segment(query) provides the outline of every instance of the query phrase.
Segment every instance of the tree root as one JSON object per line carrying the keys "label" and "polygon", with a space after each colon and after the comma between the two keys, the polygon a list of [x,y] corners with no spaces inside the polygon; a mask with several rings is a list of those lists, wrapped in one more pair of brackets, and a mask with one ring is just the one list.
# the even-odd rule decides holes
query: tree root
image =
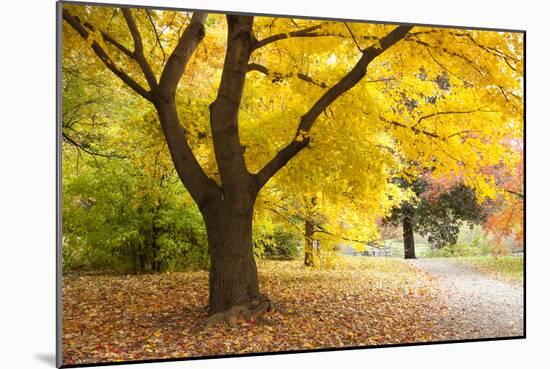
{"label": "tree root", "polygon": [[275,325],[274,321],[263,316],[267,313],[271,313],[275,311],[275,305],[265,296],[258,297],[246,304],[236,305],[225,311],[213,314],[206,319],[196,325],[192,331],[197,331],[205,328],[209,328],[221,324],[226,324],[232,328],[236,328],[244,323],[266,325]]}

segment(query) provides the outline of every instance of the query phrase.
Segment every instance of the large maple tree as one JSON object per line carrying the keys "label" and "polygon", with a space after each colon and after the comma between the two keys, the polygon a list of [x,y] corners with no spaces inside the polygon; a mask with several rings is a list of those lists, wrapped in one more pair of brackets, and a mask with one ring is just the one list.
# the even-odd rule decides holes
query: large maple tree
{"label": "large maple tree", "polygon": [[155,124],[159,124],[179,178],[200,210],[206,226],[210,254],[209,311],[215,313],[262,299],[252,247],[252,228],[256,201],[263,187],[277,185],[278,191],[306,188],[329,205],[345,197],[349,204],[332,207],[337,214],[355,209],[376,214],[388,210],[397,197],[390,179],[405,166],[410,176],[428,166],[436,176],[460,175],[480,199],[495,196],[498,190],[492,174],[478,170],[489,165],[515,166],[518,154],[500,143],[507,137],[521,135],[523,111],[523,39],[520,33],[397,25],[213,14],[100,6],[62,5],[64,60],[79,60],[90,76],[107,70],[113,73],[112,83],[129,90],[155,112]]}

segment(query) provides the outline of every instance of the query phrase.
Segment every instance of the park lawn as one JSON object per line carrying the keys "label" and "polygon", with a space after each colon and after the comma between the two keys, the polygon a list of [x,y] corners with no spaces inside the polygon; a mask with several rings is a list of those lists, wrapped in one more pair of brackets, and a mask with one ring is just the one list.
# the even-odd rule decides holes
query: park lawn
{"label": "park lawn", "polygon": [[[385,240],[384,244],[392,249],[393,255],[396,257],[404,257],[404,244],[402,240],[398,239],[399,240],[393,239],[388,239],[390,240]],[[430,253],[432,249],[428,243],[415,241],[415,252],[417,257],[424,257]]]}
{"label": "park lawn", "polygon": [[515,283],[522,283],[523,281],[524,258],[515,256],[503,256],[499,257],[487,256],[477,256],[473,257],[459,257],[449,259],[458,263],[469,266],[483,273],[488,274],[494,277]]}
{"label": "park lawn", "polygon": [[279,310],[269,315],[276,325],[260,325],[244,322],[236,329],[223,325],[203,329],[208,295],[208,272],[187,272],[134,275],[70,275],[63,278],[63,364],[75,364],[169,358],[179,358],[243,353],[287,351],[308,349],[405,343],[454,339],[456,335],[440,323],[446,312],[437,280],[429,275],[398,259],[345,257],[336,270],[309,270],[304,268],[301,261],[260,261],[259,266],[260,287],[275,303]]}

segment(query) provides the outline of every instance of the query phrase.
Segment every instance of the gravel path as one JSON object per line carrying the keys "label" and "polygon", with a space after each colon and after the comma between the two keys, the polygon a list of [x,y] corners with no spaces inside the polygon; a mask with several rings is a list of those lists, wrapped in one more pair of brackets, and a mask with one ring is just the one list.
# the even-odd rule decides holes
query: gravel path
{"label": "gravel path", "polygon": [[498,280],[486,275],[481,274],[466,266],[456,264],[444,259],[417,259],[408,261],[423,271],[436,275],[441,282],[449,313],[445,317],[441,323],[450,330],[455,331],[459,339],[488,338],[514,336],[522,336],[524,331],[523,322],[523,287]]}

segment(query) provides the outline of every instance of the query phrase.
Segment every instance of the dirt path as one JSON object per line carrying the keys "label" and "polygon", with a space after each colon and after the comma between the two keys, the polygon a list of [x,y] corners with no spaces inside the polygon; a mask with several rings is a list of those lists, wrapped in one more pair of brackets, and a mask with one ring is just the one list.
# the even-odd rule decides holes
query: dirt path
{"label": "dirt path", "polygon": [[513,285],[479,273],[466,266],[456,264],[451,261],[443,259],[418,259],[408,261],[420,269],[439,277],[442,285],[449,313],[441,323],[443,327],[448,327],[458,333],[460,339],[518,336],[522,336],[524,331],[523,322],[523,287],[519,285]]}

